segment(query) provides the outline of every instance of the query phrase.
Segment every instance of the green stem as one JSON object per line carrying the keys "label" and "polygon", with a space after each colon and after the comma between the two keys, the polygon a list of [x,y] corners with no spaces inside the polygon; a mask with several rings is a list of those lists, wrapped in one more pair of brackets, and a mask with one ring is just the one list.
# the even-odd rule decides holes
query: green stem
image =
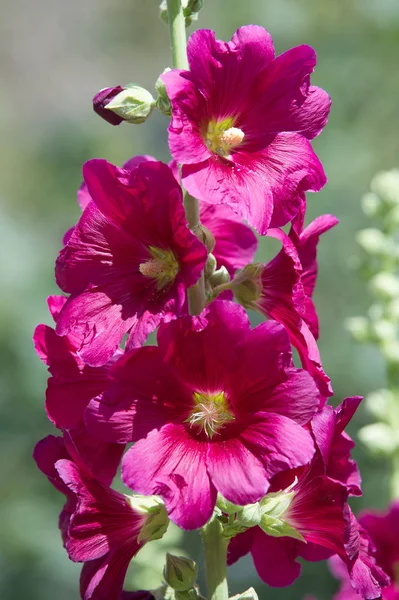
{"label": "green stem", "polygon": [[222,525],[215,516],[201,529],[204,547],[208,597],[208,600],[228,600],[227,571],[227,553],[228,539],[222,536]]}
{"label": "green stem", "polygon": [[172,48],[173,66],[174,68],[188,70],[188,65],[186,49],[186,35],[185,20],[181,0],[167,0],[168,18]]}
{"label": "green stem", "polygon": [[[185,20],[181,0],[167,0],[169,26],[172,49],[173,67],[179,69],[188,70],[188,65],[186,47],[186,35]],[[205,284],[204,273],[201,276],[195,285],[188,289],[188,307],[191,315],[197,315],[201,313],[206,304]],[[187,221],[191,230],[196,236],[200,230],[200,211],[198,199],[192,197],[183,190],[184,196],[184,205]]]}

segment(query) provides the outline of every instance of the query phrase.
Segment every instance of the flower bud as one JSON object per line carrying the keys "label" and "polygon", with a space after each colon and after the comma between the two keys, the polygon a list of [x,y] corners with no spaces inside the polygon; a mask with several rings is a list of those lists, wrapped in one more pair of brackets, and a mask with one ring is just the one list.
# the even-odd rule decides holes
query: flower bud
{"label": "flower bud", "polygon": [[391,254],[392,250],[392,244],[391,240],[384,235],[383,232],[378,229],[374,228],[369,228],[359,231],[356,237],[358,243],[367,253],[371,254],[380,255],[384,255]]}
{"label": "flower bud", "polygon": [[387,416],[391,413],[391,407],[395,405],[396,401],[394,394],[390,390],[386,389],[380,389],[368,394],[365,400],[366,407],[369,413],[370,413],[377,419],[382,420],[386,420]]}
{"label": "flower bud", "polygon": [[238,272],[231,283],[231,288],[238,303],[239,303],[245,308],[254,308],[257,301],[261,297],[263,288],[262,281],[262,274],[264,267],[263,263],[248,264],[245,268]]}
{"label": "flower bud", "polygon": [[374,276],[370,282],[371,291],[380,297],[388,300],[396,298],[399,296],[399,278],[392,273],[388,272],[380,272]]}
{"label": "flower bud", "polygon": [[188,558],[177,556],[167,553],[166,556],[166,564],[164,568],[163,575],[166,582],[170,587],[177,591],[183,592],[192,589],[194,586],[197,578],[198,568],[195,562]]}
{"label": "flower bud", "polygon": [[116,126],[120,124],[124,119],[111,111],[105,110],[110,101],[121,92],[124,90],[120,85],[115,87],[111,87],[105,88],[101,90],[94,96],[93,101],[93,108],[95,112],[105,120],[111,124]]}
{"label": "flower bud", "polygon": [[214,274],[216,269],[217,263],[215,256],[211,253],[209,253],[207,261],[205,267],[205,277],[208,279]]}
{"label": "flower bud", "polygon": [[[190,26],[193,20],[197,20],[199,12],[203,6],[203,0],[182,0],[183,14],[185,18],[185,26],[188,27]],[[167,0],[162,0],[160,7],[160,18],[166,23],[168,23],[168,19]]]}
{"label": "flower bud", "polygon": [[352,335],[356,341],[361,342],[368,342],[370,339],[369,322],[365,317],[360,316],[348,318],[345,323],[346,328]]}
{"label": "flower bud", "polygon": [[384,423],[373,423],[375,424],[368,425],[360,429],[358,433],[359,438],[362,442],[372,452],[377,455],[392,456],[397,450],[399,445],[399,441],[392,428],[388,425]]}
{"label": "flower bud", "polygon": [[136,124],[141,124],[149,117],[155,105],[155,101],[150,92],[140,86],[132,84],[126,87],[118,94],[112,98],[110,102],[106,105],[105,109],[110,111],[129,123]]}
{"label": "flower bud", "polygon": [[376,194],[385,202],[390,205],[399,204],[399,169],[391,169],[393,170],[377,173],[371,181],[370,189]]}
{"label": "flower bud", "polygon": [[380,199],[374,192],[370,192],[365,194],[362,198],[361,202],[363,211],[368,217],[373,217],[377,215],[382,204]]}
{"label": "flower bud", "polygon": [[207,227],[200,223],[197,227],[193,228],[193,232],[204,245],[206,246],[208,253],[212,252],[215,246],[215,238],[212,233]]}
{"label": "flower bud", "polygon": [[[162,113],[168,116],[171,116],[171,103],[166,91],[166,87],[162,80],[160,75],[155,84],[155,88],[158,94],[156,101],[156,108]],[[167,68],[162,72],[165,73],[171,70],[170,68]]]}
{"label": "flower bud", "polygon": [[222,266],[217,270],[216,270],[210,278],[210,283],[212,286],[214,288],[218,286],[229,282],[230,280],[230,276],[226,268],[227,267]]}

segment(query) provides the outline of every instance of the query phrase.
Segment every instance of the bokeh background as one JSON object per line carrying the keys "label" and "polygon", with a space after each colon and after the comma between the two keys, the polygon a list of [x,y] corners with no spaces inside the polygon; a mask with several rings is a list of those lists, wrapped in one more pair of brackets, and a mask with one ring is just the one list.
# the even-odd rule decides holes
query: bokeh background
{"label": "bokeh background", "polygon": [[[75,197],[84,160],[101,156],[119,165],[134,154],[151,154],[168,161],[167,118],[155,113],[145,125],[112,127],[91,111],[91,98],[100,88],[134,81],[151,89],[160,72],[171,62],[167,27],[158,19],[158,0],[2,0],[0,27],[1,80],[0,111],[1,216],[0,229],[1,440],[0,453],[2,472],[0,497],[0,599],[5,600],[78,600],[78,566],[68,562],[61,544],[56,520],[63,501],[37,470],[30,456],[35,442],[53,431],[42,408],[47,371],[34,354],[31,339],[35,324],[49,321],[44,298],[57,291],[53,278],[53,265],[63,234],[80,216]],[[365,394],[384,385],[384,369],[378,353],[370,347],[356,345],[345,330],[344,319],[365,312],[370,302],[366,287],[351,267],[358,252],[354,238],[356,231],[366,225],[359,201],[375,171],[399,166],[399,113],[398,108],[399,0],[207,0],[195,27],[215,28],[219,38],[228,39],[238,26],[249,23],[264,25],[272,33],[278,53],[303,42],[316,47],[319,62],[312,81],[328,90],[334,100],[330,123],[313,145],[324,164],[330,181],[323,191],[308,198],[309,219],[327,211],[336,214],[342,223],[326,235],[320,245],[320,275],[315,299],[321,318],[320,348],[325,368],[332,378],[337,401],[352,394]],[[236,593],[253,584],[262,598],[301,599],[307,592],[322,600],[330,599],[337,586],[324,564],[304,566],[302,578],[289,590],[270,590],[260,583],[249,560],[244,559],[230,572],[232,592]],[[361,445],[354,451],[363,471],[364,497],[351,502],[356,512],[367,506],[383,507],[387,500],[387,469],[383,461],[371,459]],[[130,574],[126,584],[144,585],[150,577],[154,588],[160,580],[161,550],[154,545],[139,562],[151,561],[151,569],[142,567]],[[200,561],[201,549],[194,533],[181,541],[172,530],[170,544],[182,546]],[[263,241],[258,258],[264,259],[277,248]],[[370,418],[360,409],[351,433]]]}

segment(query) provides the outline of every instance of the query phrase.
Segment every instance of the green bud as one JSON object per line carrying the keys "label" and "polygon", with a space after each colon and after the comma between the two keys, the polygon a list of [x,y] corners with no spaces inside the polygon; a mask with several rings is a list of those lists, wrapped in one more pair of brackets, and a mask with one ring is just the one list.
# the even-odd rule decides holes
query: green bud
{"label": "green bud", "polygon": [[379,422],[368,425],[360,429],[358,433],[359,438],[368,449],[374,454],[378,455],[391,456],[397,451],[399,445],[397,437],[392,429],[388,424]]}
{"label": "green bud", "polygon": [[394,404],[396,402],[394,394],[390,390],[386,389],[380,389],[368,394],[365,400],[365,404],[368,411],[370,413],[377,419],[384,421],[391,412],[391,408]]}
{"label": "green bud", "polygon": [[211,253],[209,253],[207,261],[205,267],[205,277],[208,279],[214,274],[216,269],[217,263],[215,256]]}
{"label": "green bud", "polygon": [[[197,20],[199,12],[203,6],[203,0],[182,0],[183,14],[185,18],[185,26],[188,27],[190,26],[193,20]],[[168,19],[167,0],[162,0],[160,7],[160,18],[168,25]]]}
{"label": "green bud", "polygon": [[392,252],[392,241],[384,235],[384,233],[378,229],[374,228],[368,228],[358,232],[356,236],[357,241],[364,251],[365,251],[369,254],[380,255],[390,255]]}
{"label": "green bud", "polygon": [[231,600],[258,600],[258,596],[255,590],[252,587],[240,594],[234,596],[229,599]]}
{"label": "green bud", "polygon": [[263,289],[262,278],[262,273],[265,266],[261,263],[257,263],[253,264],[250,264],[236,274],[232,282],[231,288],[238,303],[240,303],[244,308],[249,309],[249,308],[256,309],[256,302],[261,298]]}
{"label": "green bud", "polygon": [[222,266],[213,273],[209,280],[212,287],[216,287],[223,284],[228,283],[230,280],[230,276],[226,268],[227,267]]}
{"label": "green bud", "polygon": [[392,273],[388,272],[379,272],[374,276],[370,282],[370,288],[373,293],[382,298],[390,300],[399,297],[399,280],[397,276]]}
{"label": "green bud", "polygon": [[370,187],[372,191],[380,197],[382,201],[383,201],[390,205],[399,204],[399,169],[391,169],[393,170],[377,173],[373,178]]}
{"label": "green bud", "polygon": [[[157,92],[158,96],[156,100],[156,108],[162,113],[168,116],[171,116],[171,104],[168,96],[166,91],[166,87],[160,76],[155,83],[155,88]],[[171,70],[170,68],[167,68],[162,72],[165,73]]]}
{"label": "green bud", "polygon": [[118,94],[107,104],[106,109],[110,110],[128,122],[134,124],[141,124],[149,117],[155,105],[155,100],[149,91],[137,85],[131,84],[123,89],[123,91]]}
{"label": "green bud", "polygon": [[383,355],[386,360],[395,364],[395,365],[399,365],[399,342],[396,340],[391,340],[384,344],[381,349]]}
{"label": "green bud", "polygon": [[166,582],[170,587],[177,591],[182,592],[190,590],[194,587],[197,578],[198,568],[195,562],[188,558],[179,556],[175,556],[167,552],[166,557],[166,564],[164,568],[163,575]]}
{"label": "green bud", "polygon": [[167,511],[161,499],[156,496],[143,496],[136,494],[131,496],[127,496],[128,501],[134,510],[146,516],[144,524],[141,529],[138,539],[139,542],[146,542],[162,538],[168,528],[169,522]]}
{"label": "green bud", "polygon": [[346,328],[352,335],[356,341],[361,342],[367,342],[370,340],[369,323],[366,317],[357,316],[346,319],[345,324]]}
{"label": "green bud", "polygon": [[377,215],[382,204],[380,198],[374,193],[370,192],[365,194],[362,198],[361,202],[363,211],[368,217],[373,217]]}

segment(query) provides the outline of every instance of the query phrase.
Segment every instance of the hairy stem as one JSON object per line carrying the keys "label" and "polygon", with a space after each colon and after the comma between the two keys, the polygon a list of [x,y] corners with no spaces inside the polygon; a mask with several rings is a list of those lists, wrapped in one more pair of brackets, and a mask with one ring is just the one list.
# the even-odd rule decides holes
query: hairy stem
{"label": "hairy stem", "polygon": [[[167,0],[169,26],[172,50],[173,63],[173,67],[179,69],[188,69],[188,65],[186,49],[186,37],[185,20],[181,0]],[[188,304],[190,315],[197,315],[201,313],[206,304],[205,283],[204,274],[203,272],[197,283],[188,289]],[[184,197],[184,205],[187,221],[191,229],[196,236],[200,229],[200,216],[199,201],[188,194],[183,189]]]}
{"label": "hairy stem", "polygon": [[222,534],[222,525],[216,517],[213,517],[201,530],[204,547],[207,584],[207,596],[208,600],[228,600],[227,571],[227,552],[228,540]]}

